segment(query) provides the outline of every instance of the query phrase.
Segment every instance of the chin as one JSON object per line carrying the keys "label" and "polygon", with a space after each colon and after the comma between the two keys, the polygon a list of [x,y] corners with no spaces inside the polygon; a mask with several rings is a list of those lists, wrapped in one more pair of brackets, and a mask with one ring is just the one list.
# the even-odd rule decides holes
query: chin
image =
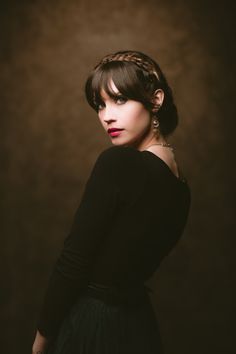
{"label": "chin", "polygon": [[122,139],[122,137],[119,137],[111,139],[111,143],[115,146],[133,146],[137,143],[137,139]]}
{"label": "chin", "polygon": [[119,141],[118,139],[112,139],[112,141],[111,141],[113,145],[119,146],[123,146],[127,144],[127,143],[123,141]]}

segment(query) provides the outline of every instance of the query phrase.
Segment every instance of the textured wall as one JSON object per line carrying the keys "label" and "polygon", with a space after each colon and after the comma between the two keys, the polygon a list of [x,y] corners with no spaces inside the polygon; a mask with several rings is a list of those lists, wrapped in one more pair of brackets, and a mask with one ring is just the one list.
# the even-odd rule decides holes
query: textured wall
{"label": "textured wall", "polygon": [[43,0],[25,1],[9,1],[0,5],[1,107],[1,151],[2,211],[3,221],[1,266],[3,285],[1,308],[3,341],[0,350],[5,353],[25,353],[31,350],[35,323],[49,273],[70,225],[74,211],[80,200],[86,179],[99,152],[111,144],[105,135],[94,112],[86,104],[83,92],[83,84],[89,71],[101,56],[118,49],[137,49],[153,56],[160,64],[172,85],[181,118],[180,125],[172,139],[176,149],[176,155],[191,185],[193,198],[191,214],[184,236],[178,245],[153,278],[152,283],[156,291],[153,301],[158,316],[167,354],[231,354],[234,348],[233,337],[235,330],[235,286],[233,282],[235,238],[233,232],[234,212],[233,208],[235,175],[233,159],[233,138],[229,137],[234,130],[233,83],[233,10],[227,2],[221,5],[200,1],[163,1],[153,0],[85,1],[67,0],[49,1]]}

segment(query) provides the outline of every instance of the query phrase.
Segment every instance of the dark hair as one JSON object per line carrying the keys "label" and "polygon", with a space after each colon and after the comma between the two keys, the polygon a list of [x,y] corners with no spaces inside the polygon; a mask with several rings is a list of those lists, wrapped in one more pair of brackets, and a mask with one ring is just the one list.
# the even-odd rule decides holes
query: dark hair
{"label": "dark hair", "polygon": [[178,114],[177,109],[174,103],[172,91],[168,84],[166,79],[158,64],[148,56],[139,51],[121,51],[105,56],[101,61],[94,69],[89,76],[85,85],[85,91],[87,100],[91,107],[97,111],[100,104],[104,104],[101,95],[102,88],[112,99],[118,95],[112,89],[109,85],[111,78],[121,94],[130,99],[141,102],[150,112],[154,106],[152,101],[154,93],[157,89],[162,89],[164,93],[164,99],[162,105],[157,113],[151,113],[156,115],[158,119],[160,131],[165,137],[174,131],[178,123]]}

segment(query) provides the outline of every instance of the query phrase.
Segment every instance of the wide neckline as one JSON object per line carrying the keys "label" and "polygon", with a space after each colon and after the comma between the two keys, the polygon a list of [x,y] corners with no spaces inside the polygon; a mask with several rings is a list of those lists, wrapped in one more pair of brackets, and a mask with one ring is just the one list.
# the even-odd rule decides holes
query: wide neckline
{"label": "wide neckline", "polygon": [[176,176],[164,160],[154,153],[148,150],[144,150],[140,152],[143,153],[147,153],[155,159],[162,163],[162,164],[173,178],[178,182],[183,183],[181,184],[186,184],[187,181],[186,180],[182,175],[180,170],[178,168],[179,175],[178,177]]}

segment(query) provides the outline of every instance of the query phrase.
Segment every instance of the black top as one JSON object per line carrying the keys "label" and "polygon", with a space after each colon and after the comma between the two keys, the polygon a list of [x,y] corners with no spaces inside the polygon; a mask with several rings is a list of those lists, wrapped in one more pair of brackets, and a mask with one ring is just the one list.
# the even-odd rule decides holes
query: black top
{"label": "black top", "polygon": [[144,282],[149,279],[164,257],[169,253],[180,237],[185,226],[190,206],[190,191],[186,180],[176,177],[166,163],[150,151],[140,151],[130,147],[112,146],[101,153],[96,162],[86,185],[81,202],[75,214],[71,229],[64,243],[64,247],[57,261],[50,279],[38,325],[39,332],[46,337],[54,336],[62,321],[89,281],[107,285],[129,285]]}

